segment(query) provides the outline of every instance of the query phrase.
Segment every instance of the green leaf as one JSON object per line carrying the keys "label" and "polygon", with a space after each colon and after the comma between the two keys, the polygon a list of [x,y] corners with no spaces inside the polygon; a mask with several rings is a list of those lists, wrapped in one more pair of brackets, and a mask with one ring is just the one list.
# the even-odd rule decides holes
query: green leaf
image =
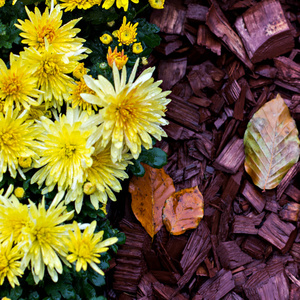
{"label": "green leaf", "polygon": [[154,168],[161,168],[165,165],[167,164],[167,155],[164,151],[159,148],[153,147],[155,148],[150,149],[146,151],[142,152],[139,158],[141,161],[149,165]]}
{"label": "green leaf", "polygon": [[245,154],[245,171],[251,176],[253,183],[263,190],[275,188],[280,182],[291,167],[298,161],[300,153],[298,133],[295,122],[291,116],[288,108],[281,96],[278,94],[276,98],[268,102],[257,111],[249,122],[244,136]]}
{"label": "green leaf", "polygon": [[145,170],[143,166],[141,165],[140,160],[134,160],[133,163],[133,165],[129,165],[128,170],[132,172],[135,176],[141,177],[144,176],[145,172]]}
{"label": "green leaf", "polygon": [[92,283],[94,285],[98,287],[100,287],[104,285],[105,285],[105,279],[103,275],[102,277],[102,275],[98,273],[93,270],[94,271],[89,272],[88,277],[88,278]]}

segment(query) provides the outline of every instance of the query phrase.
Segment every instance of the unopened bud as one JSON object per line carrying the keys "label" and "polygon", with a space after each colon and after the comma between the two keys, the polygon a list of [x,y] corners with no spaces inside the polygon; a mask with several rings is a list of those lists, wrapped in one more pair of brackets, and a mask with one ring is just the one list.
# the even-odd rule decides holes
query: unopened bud
{"label": "unopened bud", "polygon": [[14,191],[14,195],[18,198],[23,198],[25,194],[25,190],[21,187],[17,187]]}
{"label": "unopened bud", "polygon": [[94,193],[96,190],[96,186],[90,182],[86,182],[84,185],[84,186],[83,190],[86,195],[90,195]]}

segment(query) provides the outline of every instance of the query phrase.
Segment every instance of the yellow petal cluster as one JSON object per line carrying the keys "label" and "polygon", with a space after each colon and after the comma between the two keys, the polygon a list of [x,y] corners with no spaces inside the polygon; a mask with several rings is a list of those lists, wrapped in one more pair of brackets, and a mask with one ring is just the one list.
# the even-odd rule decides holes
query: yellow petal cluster
{"label": "yellow petal cluster", "polygon": [[104,240],[103,239],[104,230],[95,234],[94,233],[97,225],[97,221],[93,221],[90,225],[86,227],[83,233],[81,231],[76,221],[74,221],[72,230],[69,230],[69,235],[65,242],[69,249],[70,254],[67,256],[67,260],[71,263],[76,262],[76,271],[78,272],[82,269],[86,272],[88,264],[97,272],[102,275],[105,273],[98,267],[100,254],[107,251],[109,246],[117,242],[119,240],[115,237]]}
{"label": "yellow petal cluster", "polygon": [[[119,10],[121,7],[126,11],[128,10],[129,2],[129,0],[116,0],[116,5]],[[107,10],[111,7],[112,7],[115,2],[115,0],[105,0],[102,7]],[[134,3],[139,3],[139,0],[130,0]]]}
{"label": "yellow petal cluster", "polygon": [[164,4],[165,0],[148,0],[151,7],[155,9],[162,9],[164,8]]}
{"label": "yellow petal cluster", "polygon": [[119,42],[119,46],[126,45],[128,46],[129,45],[137,41],[136,40],[138,22],[137,21],[134,25],[130,22],[126,23],[126,16],[123,17],[123,22],[121,26],[117,32],[117,37]]}
{"label": "yellow petal cluster", "polygon": [[87,86],[96,92],[96,95],[83,94],[81,95],[86,101],[103,107],[99,112],[104,120],[97,131],[103,147],[110,145],[112,160],[114,162],[121,161],[124,150],[129,149],[133,157],[137,159],[141,151],[142,144],[147,149],[152,148],[152,136],[158,140],[167,135],[161,127],[169,123],[164,119],[166,106],[171,101],[165,97],[171,92],[167,91],[163,92],[159,86],[161,81],[154,82],[152,75],[155,68],[148,68],[134,81],[135,76],[138,64],[138,59],[126,84],[127,73],[125,66],[120,76],[117,66],[113,66],[114,86],[103,76],[98,76],[98,80],[93,79],[88,76],[84,76]]}
{"label": "yellow petal cluster", "polygon": [[37,89],[37,78],[33,76],[34,70],[28,65],[23,66],[22,58],[11,53],[10,56],[10,69],[8,69],[2,59],[0,59],[0,100],[4,102],[4,111],[7,111],[8,107],[13,108],[15,107],[20,110],[21,108],[30,109],[30,105],[36,106],[40,104],[37,99],[41,93],[41,91]]}

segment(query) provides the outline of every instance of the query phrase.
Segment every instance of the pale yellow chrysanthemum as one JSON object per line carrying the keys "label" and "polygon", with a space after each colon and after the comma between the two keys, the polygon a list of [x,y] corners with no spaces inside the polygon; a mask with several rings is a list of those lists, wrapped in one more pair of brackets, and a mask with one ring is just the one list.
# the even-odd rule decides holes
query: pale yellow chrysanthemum
{"label": "pale yellow chrysanthemum", "polygon": [[130,159],[131,159],[131,155],[125,154],[124,153],[122,161],[113,163],[111,159],[110,149],[109,147],[103,148],[101,147],[100,143],[96,143],[95,147],[95,151],[92,156],[93,162],[92,166],[86,169],[84,177],[86,182],[90,184],[90,188],[85,193],[90,195],[91,204],[92,203],[96,210],[99,209],[99,202],[106,204],[108,196],[111,200],[116,201],[116,198],[113,192],[119,192],[122,188],[119,179],[123,180],[129,177],[125,171]]}
{"label": "pale yellow chrysanthemum", "polygon": [[164,8],[164,4],[165,0],[148,0],[151,7],[155,9],[162,9]]}
{"label": "pale yellow chrysanthemum", "polygon": [[113,40],[111,35],[104,33],[106,34],[104,34],[99,38],[102,43],[106,45],[110,44],[112,41]]}
{"label": "pale yellow chrysanthemum", "polygon": [[15,178],[18,171],[21,176],[25,179],[23,172],[18,164],[18,157],[30,157],[35,159],[39,158],[35,151],[37,144],[34,138],[37,138],[38,134],[33,125],[34,120],[27,120],[27,115],[25,111],[20,114],[19,111],[9,108],[6,114],[0,113],[0,181],[1,181],[5,172],[9,170],[11,177]]}
{"label": "pale yellow chrysanthemum", "polygon": [[71,103],[73,108],[79,106],[82,110],[87,111],[88,114],[91,115],[93,111],[93,108],[96,112],[98,109],[98,107],[87,102],[80,96],[80,94],[85,93],[95,94],[95,92],[88,87],[85,82],[83,78],[81,78],[80,81],[76,81],[75,84],[71,85],[70,95],[68,101]]}
{"label": "pale yellow chrysanthemum", "polygon": [[103,237],[104,231],[94,233],[97,225],[97,221],[93,221],[89,226],[85,228],[84,232],[82,233],[77,223],[74,220],[73,227],[73,232],[71,229],[69,232],[69,237],[64,241],[67,245],[70,253],[67,257],[67,260],[71,263],[76,262],[76,271],[78,272],[82,269],[86,272],[88,263],[96,272],[104,276],[104,272],[100,269],[98,265],[100,262],[100,253],[106,252],[109,248],[107,247],[116,243],[119,240],[115,237],[106,239],[102,241]]}
{"label": "pale yellow chrysanthemum", "polygon": [[43,198],[41,203],[38,206],[29,200],[30,205],[29,210],[30,224],[22,230],[27,236],[26,240],[19,244],[24,253],[24,256],[22,260],[22,265],[24,268],[31,264],[31,270],[36,283],[43,279],[46,266],[53,281],[57,281],[58,277],[57,273],[61,274],[63,270],[61,259],[65,262],[64,258],[67,256],[68,248],[63,242],[66,235],[67,235],[71,225],[62,225],[66,221],[72,219],[74,211],[67,212],[67,208],[61,200],[62,199],[63,191],[55,196],[48,209],[45,208],[45,199]]}
{"label": "pale yellow chrysanthemum", "polygon": [[33,71],[29,65],[22,66],[22,60],[19,56],[13,55],[11,52],[10,57],[10,69],[8,69],[2,59],[0,59],[0,98],[4,103],[4,112],[10,107],[15,107],[20,110],[22,108],[29,109],[31,104],[32,105],[36,106],[40,104],[33,98],[38,98],[41,92],[37,88],[37,79],[33,75]]}
{"label": "pale yellow chrysanthemum", "polygon": [[6,276],[13,289],[15,285],[19,285],[19,282],[17,276],[23,276],[23,271],[21,267],[20,269],[21,264],[20,259],[22,258],[22,254],[20,249],[19,249],[17,245],[13,247],[13,243],[12,240],[7,240],[7,241],[0,244],[0,285],[2,285]]}
{"label": "pale yellow chrysanthemum", "polygon": [[27,205],[20,203],[16,196],[12,194],[9,198],[7,197],[0,196],[0,231],[1,233],[0,238],[0,242],[7,240],[12,239],[13,242],[17,244],[23,241],[25,237],[22,231],[30,222]]}
{"label": "pale yellow chrysanthemum", "polygon": [[68,75],[74,71],[78,64],[78,54],[69,52],[68,54],[56,53],[51,46],[46,41],[45,50],[41,53],[33,48],[25,48],[25,52],[20,53],[25,65],[30,65],[34,71],[33,76],[38,79],[38,88],[44,92],[39,98],[40,103],[45,100],[46,109],[53,106],[58,109],[65,103],[63,101],[68,99],[69,95],[69,84],[74,82],[73,78]]}
{"label": "pale yellow chrysanthemum", "polygon": [[117,32],[118,42],[119,40],[119,46],[122,46],[122,44],[127,45],[127,46],[135,42],[136,41],[137,29],[138,24],[137,21],[134,25],[129,22],[126,25],[126,16],[123,17],[123,22],[121,26]]}
{"label": "pale yellow chrysanthemum", "polygon": [[161,137],[167,135],[161,127],[169,123],[164,119],[166,107],[170,100],[165,98],[171,91],[162,92],[160,87],[161,81],[154,82],[152,75],[155,68],[148,68],[134,81],[138,65],[138,59],[127,83],[126,82],[127,74],[125,66],[122,71],[121,77],[115,65],[113,69],[114,87],[108,80],[102,76],[98,76],[98,81],[87,76],[83,77],[90,88],[96,92],[96,95],[83,94],[81,95],[86,101],[103,107],[98,113],[102,115],[103,121],[99,128],[98,132],[103,148],[111,142],[111,154],[113,162],[122,161],[122,154],[125,148],[129,148],[134,158],[137,159],[141,151],[142,144],[147,149],[152,148],[152,142],[151,135],[161,141]]}
{"label": "pale yellow chrysanthemum", "polygon": [[[116,0],[116,4],[117,8],[121,9],[120,8],[122,7],[126,12],[128,10],[129,0]],[[105,0],[102,7],[105,9],[109,9],[115,2],[115,0]],[[137,4],[138,2],[139,4],[139,0],[131,0],[132,2]]]}
{"label": "pale yellow chrysanthemum", "polygon": [[128,59],[127,55],[124,55],[124,49],[120,52],[117,51],[117,47],[116,46],[113,52],[111,51],[111,47],[109,47],[108,50],[107,57],[107,61],[110,67],[113,68],[113,64],[115,63],[119,71],[120,70],[121,70],[126,63],[127,63]]}
{"label": "pale yellow chrysanthemum", "polygon": [[141,54],[139,53],[143,52],[143,48],[141,43],[134,43],[132,46],[132,52],[136,54]]}
{"label": "pale yellow chrysanthemum", "polygon": [[[22,31],[24,31],[19,35],[24,38],[21,43],[27,44],[39,51],[44,51],[45,47],[45,37],[49,44],[53,46],[53,51],[62,53],[74,52],[81,48],[85,40],[75,36],[80,32],[80,28],[73,28],[81,18],[72,20],[66,24],[62,26],[62,17],[63,13],[61,10],[58,4],[49,14],[49,8],[47,7],[42,15],[39,9],[36,6],[34,13],[29,11],[29,8],[25,7],[29,20],[21,21],[23,20],[18,20],[19,24],[14,25]],[[89,52],[89,49],[85,48],[83,52]]]}
{"label": "pale yellow chrysanthemum", "polygon": [[38,150],[40,158],[36,167],[42,167],[31,177],[31,183],[37,183],[41,189],[44,182],[46,186],[41,192],[45,193],[52,191],[56,184],[59,191],[64,191],[75,188],[76,185],[83,182],[84,170],[92,165],[92,160],[91,156],[94,150],[92,146],[95,142],[96,137],[94,134],[98,125],[102,119],[100,115],[90,115],[84,111],[81,112],[78,107],[67,109],[66,115],[60,115],[54,122],[45,117],[41,117],[39,125],[43,130],[43,134],[38,139],[41,144]]}

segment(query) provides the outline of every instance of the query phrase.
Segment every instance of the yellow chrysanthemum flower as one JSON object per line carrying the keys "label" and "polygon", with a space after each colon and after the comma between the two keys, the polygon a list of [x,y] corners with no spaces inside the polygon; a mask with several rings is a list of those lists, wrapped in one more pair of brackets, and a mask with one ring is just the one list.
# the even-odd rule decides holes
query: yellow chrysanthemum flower
{"label": "yellow chrysanthemum flower", "polygon": [[6,1],[4,0],[0,0],[0,7],[3,7],[5,5]]}
{"label": "yellow chrysanthemum flower", "polygon": [[54,122],[45,117],[41,117],[39,124],[45,133],[37,139],[42,143],[38,151],[41,156],[36,166],[41,168],[31,177],[31,183],[37,183],[40,188],[45,181],[46,186],[41,193],[47,193],[53,190],[57,183],[58,191],[64,191],[75,188],[78,183],[83,183],[84,170],[92,165],[92,160],[91,156],[94,150],[92,146],[95,142],[96,137],[94,134],[98,125],[102,119],[100,115],[89,115],[84,111],[81,112],[78,107],[67,109],[66,115],[62,115]]}
{"label": "yellow chrysanthemum flower", "polygon": [[113,40],[111,35],[104,33],[106,34],[104,34],[99,38],[102,43],[106,45],[110,44],[112,41]]}
{"label": "yellow chrysanthemum flower", "polygon": [[46,42],[45,49],[42,53],[33,48],[25,48],[25,52],[21,52],[21,58],[23,59],[24,65],[30,65],[34,71],[33,76],[38,79],[38,88],[45,93],[40,94],[39,100],[40,102],[45,101],[46,110],[47,109],[52,106],[58,109],[63,105],[63,101],[68,99],[69,95],[70,84],[74,82],[73,78],[68,75],[74,71],[78,64],[78,56],[74,53],[62,54],[64,53],[58,53],[54,51],[51,45]]}
{"label": "yellow chrysanthemum flower", "polygon": [[0,98],[4,103],[4,112],[10,107],[15,107],[20,110],[21,108],[30,109],[30,105],[38,106],[39,104],[35,98],[38,98],[41,92],[37,88],[37,79],[33,75],[33,71],[29,65],[25,66],[22,66],[22,60],[19,56],[13,55],[11,52],[10,57],[10,69],[8,69],[2,59],[0,59]]}
{"label": "yellow chrysanthemum flower", "polygon": [[[72,11],[75,9],[82,9],[86,10],[90,8],[94,5],[95,5],[95,1],[93,0],[59,0],[62,2],[61,5],[62,8],[65,8],[65,11]],[[100,5],[101,1],[100,2],[98,5]]]}
{"label": "yellow chrysanthemum flower", "polygon": [[162,9],[164,8],[164,4],[165,0],[148,0],[151,7],[155,9]]}
{"label": "yellow chrysanthemum flower", "polygon": [[7,240],[7,241],[1,244],[0,245],[0,285],[2,285],[6,276],[13,289],[15,285],[19,285],[19,282],[17,276],[22,276],[24,271],[20,268],[21,264],[20,259],[22,258],[22,254],[20,249],[19,249],[17,245],[13,247],[13,243],[11,240]]}
{"label": "yellow chrysanthemum flower", "polygon": [[29,200],[30,205],[29,210],[30,224],[23,229],[23,233],[27,235],[27,239],[19,244],[24,253],[24,256],[22,260],[22,265],[25,269],[31,262],[31,270],[36,283],[43,279],[44,275],[45,267],[47,267],[48,272],[53,281],[57,281],[58,277],[57,273],[61,274],[63,270],[61,259],[67,256],[68,248],[63,242],[66,235],[67,235],[71,225],[62,225],[65,221],[73,218],[74,211],[67,212],[67,208],[61,200],[62,199],[63,191],[55,196],[48,209],[45,209],[45,199],[43,198],[41,203],[37,207],[36,204]]}
{"label": "yellow chrysanthemum flower", "polygon": [[[116,0],[116,4],[119,9],[122,7],[125,10],[123,11],[127,11],[128,10],[129,0]],[[115,0],[105,0],[102,7],[107,10],[115,3]],[[136,4],[139,3],[139,0],[131,0],[132,2]]]}
{"label": "yellow chrysanthemum flower", "polygon": [[127,63],[128,59],[127,55],[124,55],[124,49],[120,52],[117,51],[117,46],[112,53],[111,47],[108,48],[107,61],[108,63],[111,68],[113,68],[113,64],[115,63],[119,71],[120,70],[121,70],[126,63]]}
{"label": "yellow chrysanthemum flower", "polygon": [[27,205],[21,204],[14,194],[9,197],[0,196],[0,231],[1,233],[0,238],[0,242],[7,240],[12,239],[13,242],[17,244],[23,241],[25,237],[22,230],[28,225],[30,220],[29,218],[28,209]]}
{"label": "yellow chrysanthemum flower", "polygon": [[88,87],[85,82],[83,78],[71,85],[70,96],[68,100],[68,101],[72,103],[72,107],[75,108],[78,106],[83,110],[87,112],[90,116],[93,112],[93,108],[96,112],[98,109],[98,107],[87,102],[79,95],[82,93],[86,93],[95,94],[95,92]]}
{"label": "yellow chrysanthemum flower", "polygon": [[136,40],[138,22],[134,24],[134,25],[129,22],[126,24],[126,16],[123,17],[123,22],[121,26],[117,32],[118,42],[119,40],[119,46],[122,46],[122,44],[127,45],[127,46],[137,41]]}
{"label": "yellow chrysanthemum flower", "polygon": [[82,77],[88,73],[89,69],[88,69],[84,67],[84,63],[79,63],[76,68],[75,68],[73,72],[73,76],[77,79],[81,79]]}
{"label": "yellow chrysanthemum flower", "polygon": [[37,144],[35,140],[38,135],[38,133],[33,125],[34,120],[27,120],[26,110],[20,114],[19,111],[9,108],[6,114],[0,113],[0,182],[3,179],[3,175],[8,169],[10,173],[11,177],[15,178],[18,171],[21,176],[25,179],[23,172],[18,164],[18,157],[30,157],[34,159],[39,158],[35,151]]}
{"label": "yellow chrysanthemum flower", "polygon": [[93,221],[89,226],[85,228],[84,232],[82,233],[77,223],[74,220],[73,227],[73,232],[71,229],[69,232],[69,237],[64,240],[67,245],[70,253],[67,257],[67,260],[71,263],[76,262],[76,271],[78,272],[82,269],[86,272],[88,263],[96,272],[104,276],[104,272],[100,269],[98,265],[100,262],[99,258],[101,253],[106,252],[109,248],[107,247],[114,244],[119,240],[115,237],[106,239],[102,241],[103,237],[104,231],[101,231],[94,234],[97,225],[97,221]]}
{"label": "yellow chrysanthemum flower", "polygon": [[113,66],[114,87],[108,80],[102,76],[98,76],[98,80],[93,79],[88,76],[84,76],[85,81],[90,88],[96,92],[96,95],[83,94],[81,95],[86,101],[103,107],[99,112],[103,119],[103,123],[99,126],[98,134],[103,147],[111,143],[111,154],[113,163],[122,160],[123,151],[127,146],[136,160],[141,152],[142,145],[147,149],[152,148],[152,142],[151,135],[159,140],[167,133],[159,126],[169,124],[164,118],[166,107],[170,100],[165,98],[171,91],[162,92],[161,88],[157,87],[161,84],[161,81],[154,82],[152,75],[155,68],[147,68],[134,82],[134,78],[138,67],[138,60],[137,60],[130,76],[127,85],[126,80],[127,76],[125,67],[123,68],[121,78],[117,66]]}
{"label": "yellow chrysanthemum flower", "polygon": [[132,52],[136,54],[138,54],[142,52],[143,52],[143,48],[141,43],[134,43],[132,46]]}
{"label": "yellow chrysanthemum flower", "polygon": [[110,147],[102,148],[99,142],[95,146],[95,151],[92,156],[93,162],[92,166],[86,169],[84,177],[87,183],[90,184],[90,188],[86,194],[90,194],[90,199],[92,204],[97,211],[99,208],[99,201],[103,204],[107,203],[108,196],[111,200],[116,201],[116,198],[113,192],[119,192],[122,188],[119,179],[123,180],[129,177],[125,171],[130,159],[131,159],[131,155],[125,154],[124,153],[122,161],[113,163],[111,158]]}
{"label": "yellow chrysanthemum flower", "polygon": [[[45,48],[45,37],[49,44],[53,46],[53,51],[61,53],[65,53],[77,51],[85,41],[84,39],[76,37],[77,33],[79,33],[80,29],[74,27],[81,18],[72,20],[66,24],[62,26],[62,17],[63,13],[61,10],[58,4],[49,14],[49,8],[47,7],[42,15],[39,9],[36,6],[34,13],[29,11],[28,7],[25,7],[29,20],[21,21],[23,20],[18,20],[19,24],[14,25],[22,31],[24,31],[19,35],[24,38],[21,43],[27,44],[39,51],[43,51]],[[89,52],[90,49],[84,48],[84,52]],[[63,7],[64,3],[60,6]]]}

